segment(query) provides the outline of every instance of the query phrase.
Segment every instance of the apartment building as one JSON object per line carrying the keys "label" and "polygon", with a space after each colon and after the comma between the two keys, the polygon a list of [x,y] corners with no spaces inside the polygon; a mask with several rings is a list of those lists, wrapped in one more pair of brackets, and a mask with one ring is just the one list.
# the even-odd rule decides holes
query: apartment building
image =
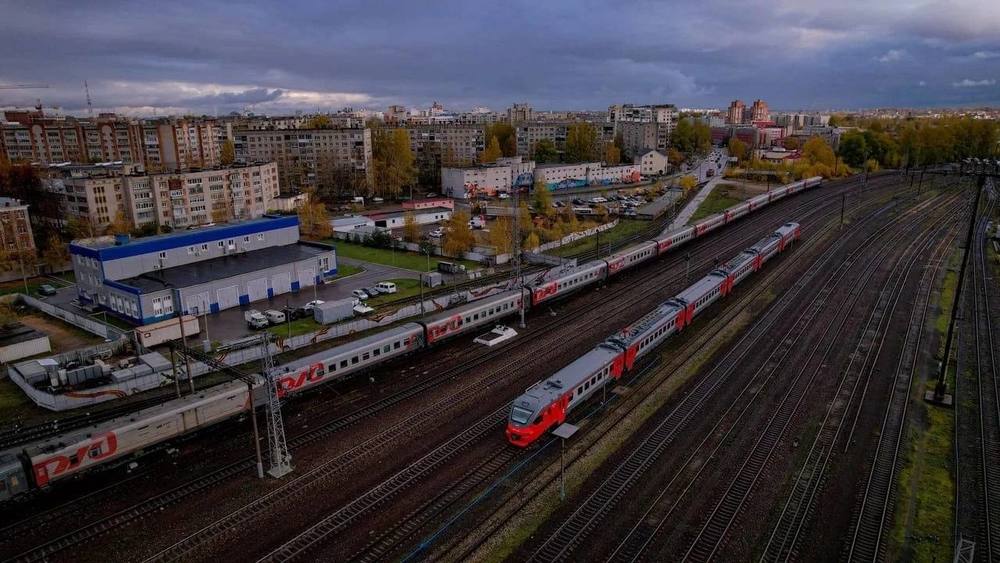
{"label": "apartment building", "polygon": [[738,99],[732,101],[728,109],[726,123],[733,125],[738,125],[743,123],[745,110],[746,108],[745,103]]}
{"label": "apartment building", "polygon": [[275,208],[280,186],[276,162],[258,165],[222,167],[195,171],[149,174],[134,166],[114,165],[51,167],[44,172],[43,187],[61,200],[62,216],[48,219],[53,223],[62,224],[71,219],[92,225],[98,233],[122,216],[135,227],[156,225],[180,228],[236,219],[240,220],[256,218]]}
{"label": "apartment building", "polygon": [[480,152],[485,149],[484,127],[480,125],[458,125],[430,124],[428,125],[411,125],[405,128],[410,138],[411,150],[418,161],[438,160],[442,166],[469,165],[476,161]]}
{"label": "apartment building", "polygon": [[614,124],[614,133],[622,137],[622,147],[627,158],[632,158],[651,149],[666,154],[678,117],[677,108],[671,104],[644,105],[620,104],[609,107],[608,116],[609,121]]}
{"label": "apartment building", "polygon": [[315,186],[324,172],[340,169],[350,170],[370,178],[372,155],[372,142],[371,131],[367,128],[344,128],[338,129],[254,130],[239,129],[233,132],[236,161],[241,163],[276,162],[281,183],[289,187]]}
{"label": "apartment building", "polygon": [[36,255],[37,251],[31,227],[28,206],[17,199],[6,197],[0,197],[0,249],[7,252],[19,251]]}
{"label": "apartment building", "polygon": [[760,122],[769,121],[770,115],[768,105],[762,99],[756,99],[751,106],[751,122]]}
{"label": "apartment building", "polygon": [[114,114],[100,114],[96,118],[48,117],[40,111],[5,112],[5,118],[0,124],[0,147],[9,161],[28,161],[46,164],[51,163],[121,162],[128,165],[139,164],[152,171],[182,170],[219,166],[218,132],[212,120],[165,119],[153,120],[135,120],[123,118]]}

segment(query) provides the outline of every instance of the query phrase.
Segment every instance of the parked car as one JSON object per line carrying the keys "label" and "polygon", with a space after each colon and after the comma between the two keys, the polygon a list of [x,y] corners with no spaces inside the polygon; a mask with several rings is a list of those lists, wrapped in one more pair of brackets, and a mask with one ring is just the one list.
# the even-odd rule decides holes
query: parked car
{"label": "parked car", "polygon": [[473,229],[483,229],[486,225],[486,221],[482,217],[477,215],[471,218],[469,222],[469,227]]}
{"label": "parked car", "polygon": [[286,316],[284,312],[274,309],[264,311],[264,315],[268,322],[273,325],[277,325],[286,322]]}
{"label": "parked car", "polygon": [[509,199],[511,195],[505,192],[503,192],[498,195],[499,200],[500,199]]}
{"label": "parked car", "polygon": [[306,303],[302,308],[307,311],[311,311],[324,303],[324,300],[314,300]]}
{"label": "parked car", "polygon": [[558,201],[553,202],[553,206],[559,208],[565,207],[565,203],[557,200]]}
{"label": "parked car", "polygon": [[268,319],[259,311],[252,309],[245,312],[244,315],[248,328],[255,329],[259,329],[267,327],[269,324]]}
{"label": "parked car", "polygon": [[434,192],[429,192],[425,194],[425,198],[433,198],[438,196],[438,194]]}
{"label": "parked car", "polygon": [[581,205],[585,205],[586,203],[583,199],[579,198],[576,198],[572,200],[572,204],[580,206]]}
{"label": "parked car", "polygon": [[373,197],[372,200],[373,203],[379,204],[384,202],[384,199],[380,197]]}
{"label": "parked car", "polygon": [[368,299],[369,297],[368,293],[362,289],[356,289],[352,291],[352,296],[363,301]]}
{"label": "parked car", "polygon": [[57,291],[56,288],[49,284],[43,284],[39,286],[38,291],[39,294],[45,296],[51,296],[56,295]]}
{"label": "parked car", "polygon": [[428,233],[428,236],[432,238],[439,238],[443,236],[444,232],[443,228],[438,228]]}
{"label": "parked car", "polygon": [[392,294],[397,293],[398,290],[396,284],[392,282],[379,282],[375,287],[383,294]]}
{"label": "parked car", "polygon": [[370,286],[372,287],[365,288],[364,291],[371,297],[377,297],[381,293],[377,287],[375,286]]}

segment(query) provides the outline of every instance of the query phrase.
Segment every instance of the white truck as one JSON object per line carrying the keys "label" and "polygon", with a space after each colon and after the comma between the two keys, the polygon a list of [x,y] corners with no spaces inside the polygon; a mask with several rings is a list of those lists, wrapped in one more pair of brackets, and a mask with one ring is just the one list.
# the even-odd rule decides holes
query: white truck
{"label": "white truck", "polygon": [[260,311],[253,309],[244,312],[244,317],[247,323],[248,328],[257,329],[266,328],[269,324],[268,320]]}
{"label": "white truck", "polygon": [[[136,337],[140,344],[147,348],[169,341],[180,339],[182,335],[181,320],[174,318],[135,328]],[[197,317],[190,315],[182,316],[183,323],[183,336],[190,337],[199,334],[200,326]]]}

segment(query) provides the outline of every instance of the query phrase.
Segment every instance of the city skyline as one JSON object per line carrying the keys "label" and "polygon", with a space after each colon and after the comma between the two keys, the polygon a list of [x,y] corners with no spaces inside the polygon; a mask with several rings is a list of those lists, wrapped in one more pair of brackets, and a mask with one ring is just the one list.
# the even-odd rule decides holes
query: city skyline
{"label": "city skyline", "polygon": [[74,115],[86,113],[85,79],[96,111],[114,111],[128,115],[221,114],[248,109],[271,114],[336,110],[347,105],[382,110],[392,103],[425,108],[435,99],[451,110],[487,106],[498,111],[523,100],[540,110],[605,110],[610,103],[672,103],[682,106],[725,108],[731,99],[765,99],[773,109],[812,110],[882,107],[946,107],[1000,105],[1000,11],[988,1],[970,0],[956,4],[892,2],[877,3],[845,2],[833,7],[817,2],[707,2],[692,6],[648,2],[479,6],[460,2],[436,4],[433,10],[394,1],[377,6],[362,2],[302,5],[291,11],[280,5],[195,4],[183,1],[154,9],[109,1],[99,8],[59,2],[5,3],[9,17],[0,22],[0,45],[5,53],[0,84],[46,83],[49,90],[0,90],[0,107],[33,105],[36,99]]}

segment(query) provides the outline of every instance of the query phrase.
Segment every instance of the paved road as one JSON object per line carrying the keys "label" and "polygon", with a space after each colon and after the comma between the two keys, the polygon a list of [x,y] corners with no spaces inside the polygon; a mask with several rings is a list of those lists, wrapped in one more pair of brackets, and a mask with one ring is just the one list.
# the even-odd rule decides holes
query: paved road
{"label": "paved road", "polygon": [[245,310],[254,309],[262,311],[268,309],[280,309],[286,306],[300,306],[314,299],[329,301],[351,297],[351,290],[372,286],[381,281],[396,278],[418,279],[419,273],[415,271],[359,261],[344,257],[338,257],[338,263],[364,267],[364,272],[343,278],[339,278],[324,285],[305,289],[299,292],[280,295],[272,299],[255,302],[243,307],[225,310],[207,316],[209,337],[214,341],[232,340],[253,333],[247,328],[243,315]]}

